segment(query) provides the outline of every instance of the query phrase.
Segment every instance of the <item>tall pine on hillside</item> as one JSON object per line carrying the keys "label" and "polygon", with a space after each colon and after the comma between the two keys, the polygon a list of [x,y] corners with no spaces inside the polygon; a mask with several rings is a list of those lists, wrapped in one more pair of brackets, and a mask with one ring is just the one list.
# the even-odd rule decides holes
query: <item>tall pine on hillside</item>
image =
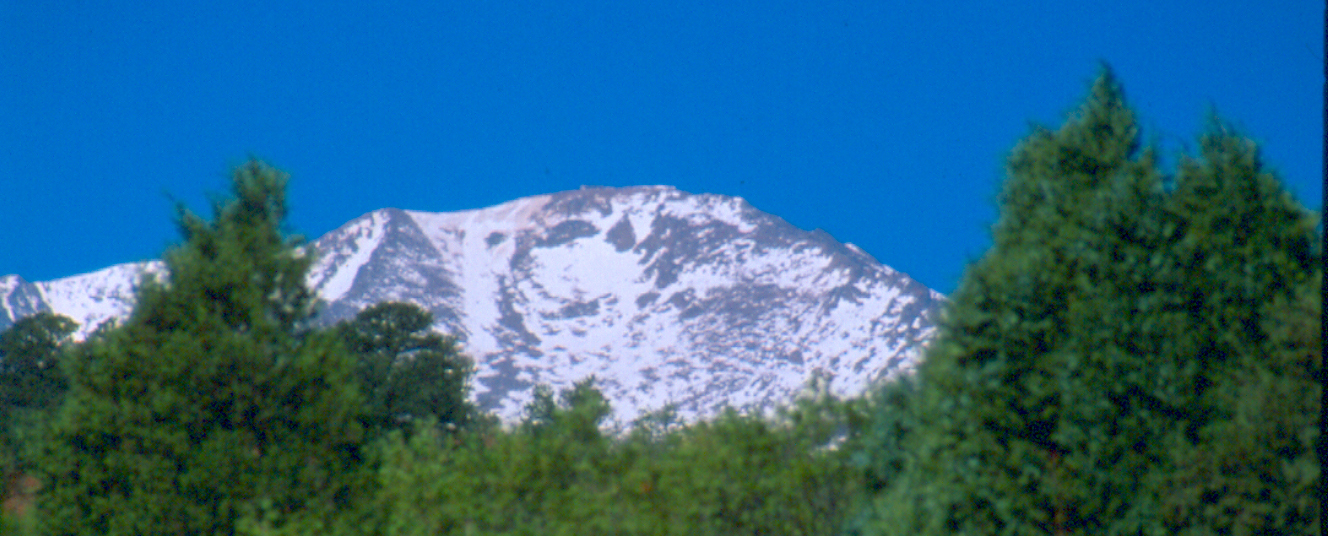
{"label": "tall pine on hillside", "polygon": [[1319,392],[1313,355],[1319,343],[1303,317],[1318,314],[1314,219],[1262,168],[1256,146],[1215,121],[1203,138],[1200,158],[1184,160],[1174,179],[1160,173],[1154,150],[1140,148],[1137,123],[1112,73],[1105,67],[1078,113],[1058,130],[1035,129],[1011,154],[991,251],[969,268],[944,317],[940,333],[919,370],[918,387],[907,405],[913,425],[902,443],[902,468],[881,491],[864,529],[879,534],[1317,534],[1318,521],[1310,497],[1319,476],[1312,457]]}
{"label": "tall pine on hillside", "polygon": [[346,505],[356,484],[363,432],[359,420],[361,399],[354,382],[351,362],[333,334],[307,330],[313,298],[303,281],[312,259],[279,229],[286,214],[285,175],[254,160],[233,172],[233,199],[213,202],[214,219],[209,222],[181,208],[178,222],[185,242],[165,253],[168,275],[163,282],[144,277],[137,295],[137,306],[127,322],[84,344],[67,362],[70,390],[56,422],[44,461],[45,485],[39,507],[50,534],[233,534],[237,520],[249,514],[279,520],[294,516],[333,513]]}

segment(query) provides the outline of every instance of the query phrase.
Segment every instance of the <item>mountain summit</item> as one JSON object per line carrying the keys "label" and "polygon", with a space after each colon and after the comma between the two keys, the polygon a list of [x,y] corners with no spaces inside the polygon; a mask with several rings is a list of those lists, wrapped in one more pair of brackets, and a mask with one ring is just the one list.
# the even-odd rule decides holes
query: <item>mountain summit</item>
{"label": "mountain summit", "polygon": [[[473,393],[482,408],[495,411],[504,421],[515,421],[538,383],[560,389],[592,374],[622,424],[671,403],[682,420],[708,417],[726,406],[760,408],[790,399],[818,374],[835,394],[857,394],[877,379],[911,369],[932,332],[942,295],[820,231],[802,231],[733,197],[690,194],[665,186],[592,188],[524,198],[483,209],[443,213],[382,209],[363,215],[311,243],[319,256],[308,279],[324,303],[319,318],[328,323],[349,318],[364,307],[386,300],[415,302],[434,313],[437,330],[456,335],[477,366]],[[29,283],[16,276],[0,277],[0,328],[25,315],[46,309],[73,317],[85,333],[104,320],[125,315],[132,308],[132,286],[141,270],[159,270],[159,263],[139,263],[43,283]]]}

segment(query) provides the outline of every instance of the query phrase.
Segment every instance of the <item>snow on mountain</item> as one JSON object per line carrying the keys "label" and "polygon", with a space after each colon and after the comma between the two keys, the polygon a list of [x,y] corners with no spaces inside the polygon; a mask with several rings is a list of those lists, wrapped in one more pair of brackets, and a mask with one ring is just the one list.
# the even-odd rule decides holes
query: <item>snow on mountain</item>
{"label": "snow on mountain", "polygon": [[[319,256],[308,278],[324,302],[319,320],[329,323],[352,317],[359,309],[386,300],[409,300],[433,312],[438,330],[456,335],[477,364],[474,397],[506,421],[516,420],[537,383],[560,389],[593,374],[622,424],[671,403],[685,421],[713,415],[725,406],[761,408],[791,399],[815,373],[826,377],[834,394],[856,394],[878,379],[911,369],[930,336],[942,296],[874,259],[855,246],[841,244],[822,231],[802,231],[733,197],[688,194],[668,186],[623,188],[592,188],[524,198],[484,209],[445,213],[383,209],[361,216],[311,243]],[[128,313],[138,272],[161,265],[120,265],[89,274],[34,285],[14,276],[0,278],[0,323],[46,308],[73,317],[85,327]]]}
{"label": "snow on mountain", "polygon": [[0,312],[0,330],[7,329],[16,320],[35,313],[48,310],[41,297],[40,292],[36,285],[28,282],[16,275],[0,276]]}
{"label": "snow on mountain", "polygon": [[74,276],[38,284],[43,298],[51,310],[70,317],[81,325],[77,336],[84,337],[107,319],[127,317],[132,310],[134,302],[134,291],[142,276],[161,273],[165,267],[159,260],[143,263],[132,263],[116,265],[93,273]]}
{"label": "snow on mountain", "polygon": [[160,261],[149,262],[120,264],[98,271],[45,282],[29,283],[14,275],[0,277],[0,330],[8,328],[14,321],[37,312],[52,311],[69,317],[80,325],[74,337],[82,339],[108,319],[127,317],[132,310],[134,299],[134,290],[142,274],[158,274],[164,267]]}

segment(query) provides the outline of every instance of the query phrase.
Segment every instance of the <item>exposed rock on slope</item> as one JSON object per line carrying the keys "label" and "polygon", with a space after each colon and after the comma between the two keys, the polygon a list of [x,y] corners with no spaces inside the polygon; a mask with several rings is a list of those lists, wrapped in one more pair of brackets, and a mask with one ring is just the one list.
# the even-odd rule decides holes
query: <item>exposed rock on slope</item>
{"label": "exposed rock on slope", "polygon": [[[325,302],[320,318],[327,323],[352,316],[361,308],[385,300],[410,300],[434,312],[439,330],[456,334],[477,364],[475,397],[508,421],[516,419],[537,383],[562,388],[593,374],[623,423],[672,402],[684,420],[711,415],[724,406],[761,406],[790,399],[816,372],[827,376],[833,393],[858,393],[875,379],[911,368],[921,345],[931,337],[941,296],[850,245],[841,244],[823,232],[800,230],[733,197],[688,194],[669,187],[590,188],[520,199],[485,209],[443,213],[383,209],[361,216],[312,243],[320,256],[308,279]],[[137,265],[121,265],[98,272],[45,283],[28,283],[13,275],[0,280],[0,323],[47,308],[73,317],[86,327],[129,312]]]}

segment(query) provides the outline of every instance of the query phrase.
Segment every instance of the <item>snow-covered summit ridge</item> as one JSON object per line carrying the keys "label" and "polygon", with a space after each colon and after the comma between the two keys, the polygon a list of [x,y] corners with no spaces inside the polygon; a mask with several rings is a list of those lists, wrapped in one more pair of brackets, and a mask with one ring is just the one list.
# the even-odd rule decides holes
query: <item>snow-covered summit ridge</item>
{"label": "snow-covered summit ridge", "polygon": [[330,319],[346,318],[365,306],[385,300],[410,300],[433,311],[440,329],[458,335],[478,366],[475,394],[480,403],[509,420],[516,418],[537,383],[562,388],[593,374],[623,422],[672,402],[684,418],[710,415],[725,406],[761,406],[790,397],[818,371],[828,377],[832,393],[855,394],[877,379],[909,369],[932,332],[935,311],[943,297],[855,248],[841,244],[822,231],[801,231],[735,197],[691,194],[668,187],[592,188],[524,198],[488,208],[445,213],[385,209],[366,214],[312,243],[322,256],[310,283],[330,302],[323,313]]}
{"label": "snow-covered summit ridge", "polygon": [[0,276],[0,330],[5,329],[15,321],[36,312],[52,311],[69,317],[80,325],[74,336],[77,340],[84,338],[108,319],[127,317],[132,310],[134,301],[134,290],[144,274],[160,274],[165,266],[159,261],[147,261],[137,263],[124,263],[100,270],[44,282],[29,283],[16,275]]}
{"label": "snow-covered summit ridge", "polygon": [[[712,415],[725,406],[762,407],[789,400],[813,375],[822,374],[835,394],[856,394],[876,380],[910,369],[931,335],[941,295],[821,231],[802,231],[736,197],[690,194],[664,185],[623,188],[588,188],[518,199],[487,208],[444,213],[383,209],[360,216],[310,244],[318,256],[308,280],[324,301],[319,318],[326,323],[350,317],[364,307],[386,300],[409,300],[433,312],[438,330],[457,335],[477,365],[474,397],[507,421],[516,419],[537,383],[562,389],[591,374],[614,407],[616,419],[625,424],[644,413],[672,403],[684,420]],[[11,275],[0,279],[0,323],[46,307],[86,323],[126,314],[132,301],[133,265],[121,265],[71,281],[31,284]]]}

